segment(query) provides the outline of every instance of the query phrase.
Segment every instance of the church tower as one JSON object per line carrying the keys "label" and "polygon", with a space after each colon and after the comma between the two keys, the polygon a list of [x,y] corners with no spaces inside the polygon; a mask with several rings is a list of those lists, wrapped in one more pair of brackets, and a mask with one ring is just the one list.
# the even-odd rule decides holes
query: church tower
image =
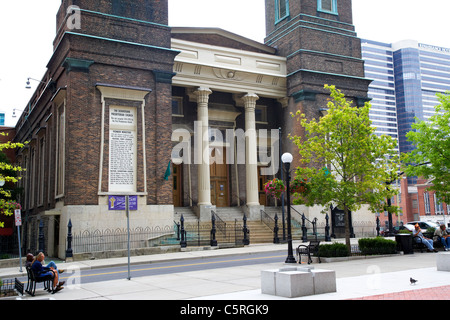
{"label": "church tower", "polygon": [[266,8],[266,34],[265,43],[277,49],[279,54],[287,58],[287,94],[289,98],[289,106],[285,112],[285,132],[300,135],[299,128],[292,125],[296,122],[289,119],[289,113],[300,110],[306,115],[308,119],[319,118],[327,103],[330,92],[324,89],[324,84],[333,85],[345,93],[347,99],[353,99],[356,105],[362,105],[367,99],[368,87],[371,81],[364,78],[364,62],[361,57],[361,44],[353,25],[351,0],[265,0]]}
{"label": "church tower", "polygon": [[47,158],[49,177],[40,174],[42,186],[37,196],[26,201],[27,214],[47,216],[59,216],[59,239],[54,239],[49,247],[52,254],[63,256],[67,226],[70,220],[76,230],[114,230],[123,226],[123,216],[116,211],[125,209],[118,205],[126,195],[133,195],[131,207],[140,212],[130,216],[134,225],[163,226],[173,224],[172,183],[164,178],[171,157],[172,99],[172,83],[174,59],[179,52],[171,49],[171,29],[168,25],[168,0],[63,0],[56,16],[56,35],[53,45],[54,51],[47,66],[47,71],[30,103],[33,107],[31,112],[20,120],[18,126],[17,141],[25,141],[37,135],[30,147],[19,156],[28,167],[32,167],[28,159],[33,159],[38,153],[42,163]]}

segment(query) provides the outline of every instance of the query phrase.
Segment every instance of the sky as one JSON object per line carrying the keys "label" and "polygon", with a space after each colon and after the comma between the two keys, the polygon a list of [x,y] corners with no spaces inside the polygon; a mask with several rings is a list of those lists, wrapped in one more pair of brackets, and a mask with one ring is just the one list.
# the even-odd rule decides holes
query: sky
{"label": "sky", "polygon": [[[32,89],[25,89],[27,78],[41,80],[46,71],[46,66],[52,54],[53,42],[56,32],[56,16],[61,0],[23,0],[19,1],[0,1],[0,112],[6,112],[6,125],[14,126],[17,119],[12,118],[13,109],[18,109],[18,115],[25,108],[39,82],[31,79]],[[358,37],[378,41],[389,43],[407,39],[412,39],[427,44],[450,48],[450,44],[448,15],[450,11],[450,0],[379,0],[375,1],[361,0],[352,0],[354,24]],[[223,29],[263,43],[265,35],[265,21],[264,0],[169,0],[169,26],[214,27]]]}

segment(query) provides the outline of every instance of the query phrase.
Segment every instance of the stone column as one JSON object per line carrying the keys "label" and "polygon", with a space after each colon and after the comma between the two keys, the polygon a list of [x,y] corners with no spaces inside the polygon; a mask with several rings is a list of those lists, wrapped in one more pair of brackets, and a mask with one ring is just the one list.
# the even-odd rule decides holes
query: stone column
{"label": "stone column", "polygon": [[259,206],[259,190],[258,186],[257,145],[256,125],[255,114],[256,102],[259,98],[256,94],[250,93],[242,98],[244,102],[245,112],[246,145],[246,192],[247,206]]}
{"label": "stone column", "polygon": [[197,107],[198,119],[197,127],[198,126],[196,140],[197,138],[197,149],[195,152],[197,153],[198,169],[198,206],[200,209],[200,216],[202,216],[202,209],[206,206],[211,206],[210,178],[209,145],[209,138],[208,129],[209,125],[208,112],[209,95],[213,92],[208,88],[200,87],[195,92],[197,99],[198,109]]}

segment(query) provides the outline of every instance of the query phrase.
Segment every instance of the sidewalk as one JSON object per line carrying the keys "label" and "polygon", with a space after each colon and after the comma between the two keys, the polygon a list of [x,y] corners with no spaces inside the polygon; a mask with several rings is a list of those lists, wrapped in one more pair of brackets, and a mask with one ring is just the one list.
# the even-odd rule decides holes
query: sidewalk
{"label": "sidewalk", "polygon": [[[384,299],[393,300],[399,298],[403,300],[430,299],[437,300],[448,299],[450,290],[450,272],[436,271],[436,253],[416,253],[412,255],[397,255],[386,257],[370,258],[330,263],[312,264],[317,269],[335,270],[337,279],[337,292],[333,293],[290,299],[261,294],[261,280],[260,275],[262,270],[275,269],[283,267],[285,258],[281,258],[279,263],[249,265],[245,266],[139,277],[128,280],[125,272],[123,280],[118,280],[94,283],[83,283],[82,277],[72,276],[70,270],[96,269],[105,266],[127,265],[127,258],[96,260],[59,264],[59,268],[68,270],[62,277],[66,282],[65,289],[55,295],[48,295],[39,285],[34,298],[26,294],[20,299],[29,300],[43,299],[66,300],[240,300],[246,301],[263,300],[337,300],[360,299]],[[135,257],[131,257],[132,264],[178,261],[194,258],[222,257],[225,261],[229,255],[242,255],[242,259],[251,259],[251,255],[256,253],[277,251],[287,249],[287,245],[264,244],[266,245],[252,245],[241,248],[179,252]],[[0,278],[6,279],[20,276],[19,268],[0,268]],[[410,277],[418,280],[417,284],[410,285]]]}

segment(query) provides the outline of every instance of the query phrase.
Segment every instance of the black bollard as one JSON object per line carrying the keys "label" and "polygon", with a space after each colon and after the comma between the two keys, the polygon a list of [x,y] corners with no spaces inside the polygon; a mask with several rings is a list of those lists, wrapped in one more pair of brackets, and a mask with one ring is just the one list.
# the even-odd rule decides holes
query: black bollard
{"label": "black bollard", "polygon": [[70,218],[68,225],[67,243],[66,256],[66,261],[67,259],[68,258],[73,258],[72,241],[72,225],[71,220]]}
{"label": "black bollard", "polygon": [[180,219],[181,229],[181,240],[180,242],[181,248],[185,248],[187,247],[186,236],[184,226],[184,218],[182,214]]}
{"label": "black bollard", "polygon": [[280,243],[279,242],[278,231],[279,231],[278,222],[278,218],[277,214],[275,214],[274,221],[275,221],[274,230],[274,239],[273,243],[276,244]]}
{"label": "black bollard", "polygon": [[250,239],[248,237],[249,229],[248,231],[247,224],[247,218],[245,214],[244,215],[243,221],[244,223],[243,231],[244,235],[243,244],[245,245],[249,245],[250,243]]}
{"label": "black bollard", "polygon": [[216,229],[215,224],[216,220],[215,215],[213,212],[211,216],[212,227],[211,232],[211,236],[210,243],[211,247],[215,247],[217,246],[216,233]]}

